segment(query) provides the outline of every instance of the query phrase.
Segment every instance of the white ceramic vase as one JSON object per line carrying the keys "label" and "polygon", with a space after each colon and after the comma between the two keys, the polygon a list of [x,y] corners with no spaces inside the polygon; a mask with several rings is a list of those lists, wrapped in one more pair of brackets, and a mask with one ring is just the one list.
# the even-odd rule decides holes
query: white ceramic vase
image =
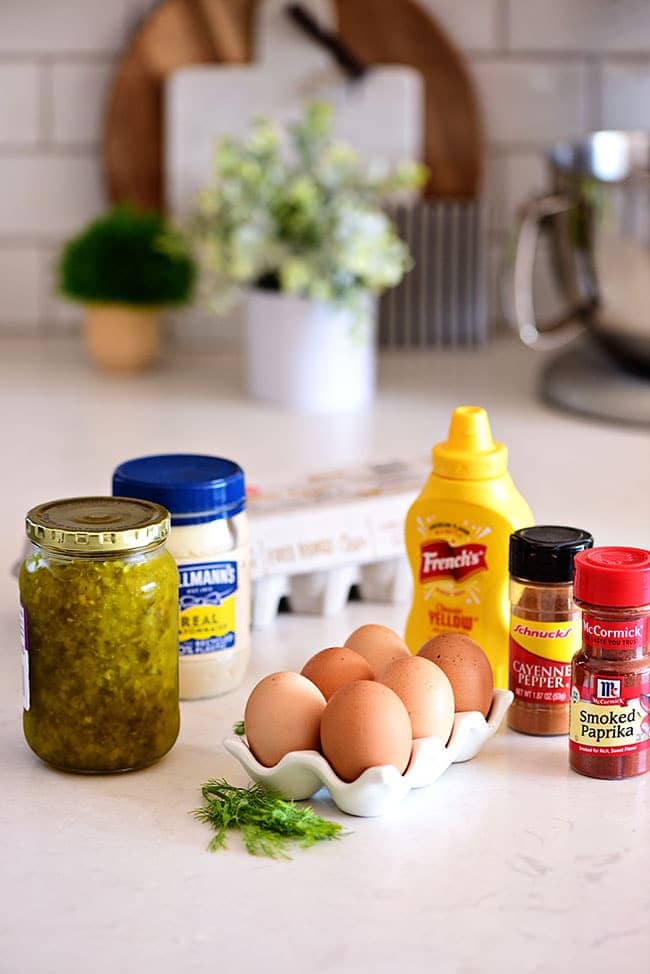
{"label": "white ceramic vase", "polygon": [[376,301],[369,295],[360,312],[336,309],[326,304],[271,291],[253,290],[248,293],[245,320],[246,388],[253,398],[304,413],[329,413],[358,409],[373,401],[376,380]]}

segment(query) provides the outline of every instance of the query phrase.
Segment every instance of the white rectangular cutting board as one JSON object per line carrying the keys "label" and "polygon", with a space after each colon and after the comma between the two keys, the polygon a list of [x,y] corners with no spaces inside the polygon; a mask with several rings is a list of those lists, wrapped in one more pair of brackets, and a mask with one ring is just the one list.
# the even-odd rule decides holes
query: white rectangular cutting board
{"label": "white rectangular cutting board", "polygon": [[[200,66],[183,68],[168,78],[165,87],[165,167],[166,197],[170,214],[183,218],[191,209],[196,192],[211,175],[216,139],[222,135],[244,136],[252,119],[263,114],[282,124],[299,115],[305,103],[315,99],[331,101],[335,107],[335,135],[351,143],[365,160],[381,159],[391,163],[422,158],[423,91],[421,74],[412,68],[397,66],[371,68],[363,79],[352,83],[344,78],[327,53],[300,32],[285,16],[285,0],[264,0],[257,25],[256,62],[253,66]],[[305,4],[324,26],[334,27],[333,8],[324,0],[310,0]]]}

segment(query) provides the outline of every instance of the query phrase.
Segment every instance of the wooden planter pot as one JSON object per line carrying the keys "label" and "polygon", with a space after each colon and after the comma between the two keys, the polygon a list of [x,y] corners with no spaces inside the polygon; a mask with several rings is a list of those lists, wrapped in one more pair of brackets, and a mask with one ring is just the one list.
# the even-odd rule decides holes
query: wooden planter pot
{"label": "wooden planter pot", "polygon": [[84,343],[90,356],[97,365],[106,371],[119,372],[135,372],[144,370],[158,360],[161,349],[161,318],[159,309],[142,309],[127,305],[113,304],[96,304],[87,307],[83,328]]}

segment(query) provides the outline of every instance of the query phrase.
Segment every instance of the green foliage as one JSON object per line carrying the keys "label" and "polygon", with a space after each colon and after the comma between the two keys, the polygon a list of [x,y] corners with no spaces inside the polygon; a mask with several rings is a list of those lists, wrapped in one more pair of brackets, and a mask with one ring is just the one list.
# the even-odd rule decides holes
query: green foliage
{"label": "green foliage", "polygon": [[185,303],[190,298],[195,276],[195,264],[181,235],[170,227],[161,215],[151,212],[141,212],[129,206],[118,206],[99,218],[66,244],[59,259],[58,270],[59,290],[68,298],[86,303],[111,302],[150,307]]}
{"label": "green foliage", "polygon": [[204,805],[192,813],[196,819],[211,826],[215,833],[208,847],[212,852],[225,848],[227,831],[231,829],[240,829],[247,852],[253,855],[265,855],[275,858],[289,859],[288,851],[294,843],[303,848],[307,848],[319,841],[338,839],[342,831],[341,825],[318,817],[308,805],[298,805],[267,789],[259,783],[246,788],[238,788],[223,780],[211,780],[201,787]]}
{"label": "green foliage", "polygon": [[238,736],[242,737],[245,736],[245,728],[244,719],[236,722],[233,726],[233,733]]}
{"label": "green foliage", "polygon": [[417,188],[425,179],[425,169],[414,163],[405,164],[392,171],[383,164],[362,165],[353,148],[332,138],[332,106],[320,103],[309,106],[303,118],[289,127],[287,148],[281,131],[266,119],[255,120],[246,139],[221,139],[216,152],[214,178],[201,194],[194,227],[201,263],[205,270],[209,297],[216,307],[225,305],[238,287],[248,285],[277,289],[311,299],[349,305],[366,292],[378,293],[398,283],[411,265],[410,253],[381,206],[387,194]]}

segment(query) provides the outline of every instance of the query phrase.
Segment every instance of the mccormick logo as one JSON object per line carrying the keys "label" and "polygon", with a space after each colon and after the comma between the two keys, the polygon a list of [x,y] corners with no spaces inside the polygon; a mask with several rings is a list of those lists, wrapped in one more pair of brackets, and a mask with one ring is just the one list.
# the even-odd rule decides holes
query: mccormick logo
{"label": "mccormick logo", "polygon": [[[598,706],[613,706],[626,707],[626,702],[623,698],[622,683],[621,679],[604,676],[595,675],[593,687],[593,695],[590,702]],[[622,719],[627,720],[627,715]]]}
{"label": "mccormick logo", "polygon": [[445,541],[433,541],[421,545],[420,582],[429,582],[438,578],[452,578],[458,581],[465,579],[474,574],[484,570],[488,567],[485,560],[486,546],[479,544],[467,544],[454,547]]}
{"label": "mccormick logo", "polygon": [[621,693],[621,679],[603,678],[598,677],[596,680],[596,697],[602,699],[620,699]]}

